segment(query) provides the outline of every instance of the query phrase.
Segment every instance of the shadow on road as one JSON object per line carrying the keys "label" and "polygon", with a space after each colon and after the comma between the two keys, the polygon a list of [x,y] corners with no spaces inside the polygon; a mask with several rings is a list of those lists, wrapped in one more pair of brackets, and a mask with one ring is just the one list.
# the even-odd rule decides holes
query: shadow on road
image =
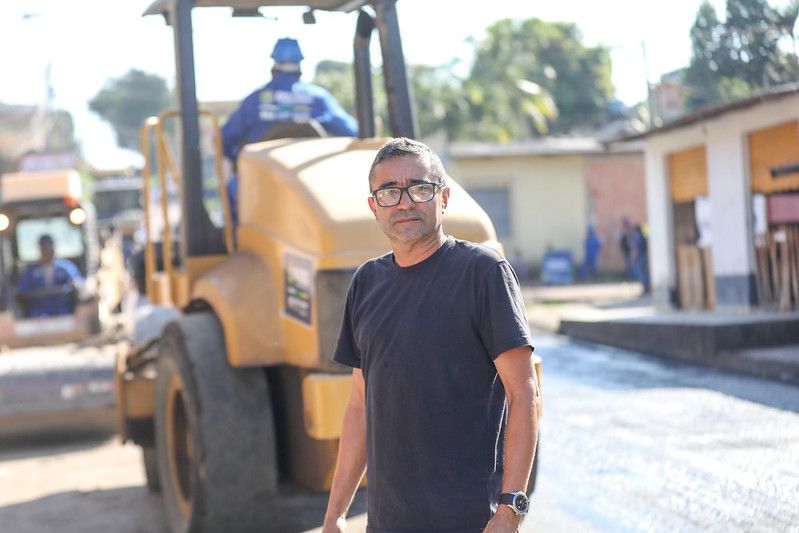
{"label": "shadow on road", "polygon": [[5,436],[0,439],[0,463],[8,461],[57,455],[70,452],[89,450],[106,444],[110,439],[114,438],[113,434],[106,431],[66,431],[62,432],[44,432],[28,434],[17,436]]}
{"label": "shadow on road", "polygon": [[11,533],[38,533],[44,531],[58,531],[62,533],[102,532],[117,533],[160,533],[168,531],[164,514],[158,497],[147,492],[144,487],[137,486],[105,490],[85,491],[70,491],[57,493],[21,503],[13,504],[0,508],[0,521],[3,531]]}
{"label": "shadow on road", "polygon": [[[329,496],[328,492],[319,493],[297,487],[293,485],[286,485],[280,489],[279,494],[272,501],[275,519],[269,533],[299,533],[321,527],[323,522]],[[349,516],[355,516],[366,512],[366,489],[361,489],[357,493],[350,509]]]}
{"label": "shadow on road", "polygon": [[[0,522],[3,533],[39,533],[43,531],[58,531],[62,533],[83,533],[92,532],[115,533],[165,533],[169,531],[159,494],[150,493],[143,485],[103,490],[59,492],[29,501],[0,507]],[[328,493],[316,493],[294,487],[283,487],[271,504],[275,510],[271,527],[262,533],[297,533],[321,527],[328,498]],[[361,490],[357,494],[352,507],[352,515],[364,513],[366,506],[365,491]]]}

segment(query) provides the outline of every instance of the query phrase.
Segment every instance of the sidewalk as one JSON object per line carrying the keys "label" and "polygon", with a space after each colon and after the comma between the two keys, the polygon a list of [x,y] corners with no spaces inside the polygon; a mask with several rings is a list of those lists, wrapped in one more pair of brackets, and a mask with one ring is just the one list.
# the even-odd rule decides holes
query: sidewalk
{"label": "sidewalk", "polygon": [[782,313],[753,310],[737,312],[711,311],[704,312],[661,309],[654,306],[649,295],[641,295],[641,286],[635,282],[597,284],[580,284],[565,286],[524,286],[522,290],[527,304],[528,316],[532,327],[562,334],[578,339],[686,361],[700,365],[772,379],[799,383],[799,313]]}
{"label": "sidewalk", "polygon": [[614,313],[616,318],[655,314],[649,295],[642,295],[641,284],[634,282],[616,282],[614,283],[578,284],[558,286],[532,285],[522,285],[522,291],[527,307],[529,321],[533,327],[557,333],[562,318],[582,317],[588,319],[610,318]]}

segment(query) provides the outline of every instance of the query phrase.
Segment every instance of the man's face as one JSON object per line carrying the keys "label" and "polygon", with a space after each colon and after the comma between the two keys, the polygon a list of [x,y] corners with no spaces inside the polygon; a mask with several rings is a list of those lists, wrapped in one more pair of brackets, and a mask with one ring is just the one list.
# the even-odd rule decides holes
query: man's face
{"label": "man's face", "polygon": [[53,261],[54,257],[54,249],[53,245],[46,243],[42,243],[40,246],[40,252],[41,262],[44,264],[49,264]]}
{"label": "man's face", "polygon": [[[411,199],[407,191],[403,191],[398,204],[390,207],[381,207],[372,195],[369,199],[369,205],[382,230],[392,242],[411,244],[431,238],[440,231],[444,212],[450,192],[449,188],[437,189],[433,197],[429,202],[416,203]],[[384,161],[375,168],[371,184],[372,191],[387,187],[405,187],[418,183],[431,183],[436,180],[428,176],[428,169],[412,155],[395,157]]]}

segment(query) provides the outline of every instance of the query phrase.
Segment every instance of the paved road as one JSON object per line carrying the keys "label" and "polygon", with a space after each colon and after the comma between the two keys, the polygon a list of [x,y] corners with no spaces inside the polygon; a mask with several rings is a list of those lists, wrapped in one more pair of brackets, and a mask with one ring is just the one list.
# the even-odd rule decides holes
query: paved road
{"label": "paved road", "polygon": [[[729,375],[609,348],[576,343],[539,332],[537,350],[544,358],[545,415],[542,423],[541,462],[532,513],[522,531],[799,531],[799,388],[768,381]],[[66,533],[90,532],[157,533],[167,529],[158,498],[146,492],[138,447],[122,445],[106,434],[100,437],[16,443],[0,447],[0,531],[18,533],[57,530]],[[283,495],[288,515],[298,517],[279,531],[307,531],[319,525],[325,503],[324,495],[297,492]],[[363,531],[365,519],[361,513],[352,522],[352,531]]]}
{"label": "paved road", "polygon": [[721,373],[605,347],[570,342],[562,338],[538,335],[538,352],[544,359],[544,386],[545,414],[542,423],[539,480],[533,513],[523,531],[799,531],[799,388],[779,383]]}

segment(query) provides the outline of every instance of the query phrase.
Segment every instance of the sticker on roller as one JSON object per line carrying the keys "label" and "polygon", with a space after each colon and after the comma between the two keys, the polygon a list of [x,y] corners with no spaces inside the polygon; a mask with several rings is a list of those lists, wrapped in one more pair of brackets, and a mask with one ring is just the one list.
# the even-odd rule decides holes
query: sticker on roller
{"label": "sticker on roller", "polygon": [[312,261],[304,257],[290,254],[285,254],[284,281],[285,292],[284,303],[284,310],[285,314],[309,326],[311,325],[313,266]]}

